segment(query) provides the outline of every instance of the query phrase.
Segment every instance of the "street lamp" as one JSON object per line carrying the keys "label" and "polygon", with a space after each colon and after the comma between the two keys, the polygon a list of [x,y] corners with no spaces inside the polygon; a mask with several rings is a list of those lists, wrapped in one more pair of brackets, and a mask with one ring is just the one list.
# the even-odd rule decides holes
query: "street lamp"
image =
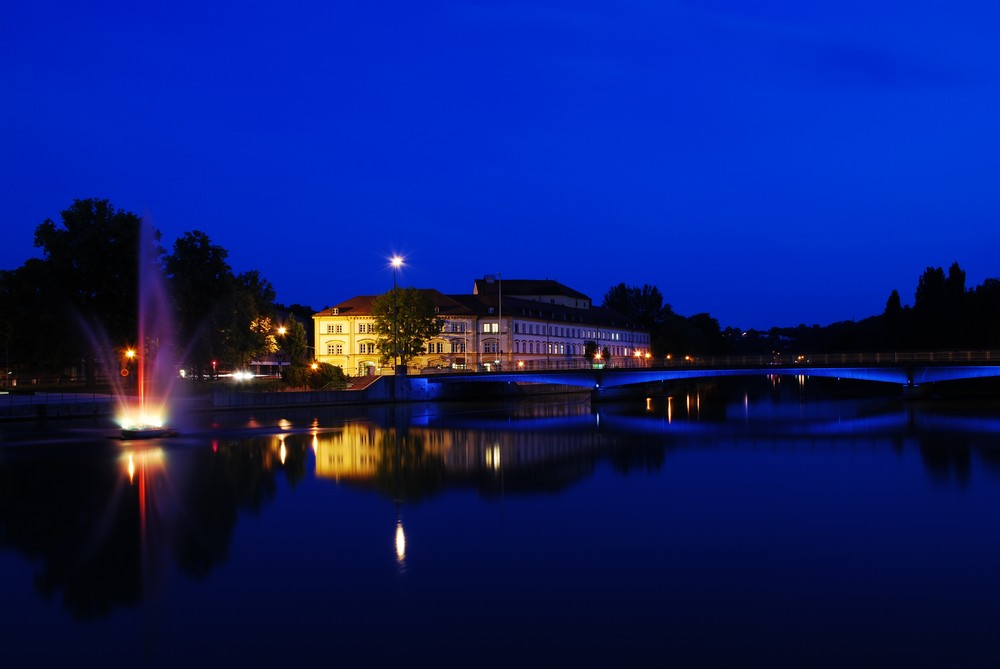
{"label": "street lamp", "polygon": [[394,362],[393,373],[395,374],[398,368],[398,357],[399,353],[398,338],[398,308],[397,285],[397,271],[403,262],[403,258],[397,255],[392,257],[391,262],[393,270],[393,347],[394,351],[393,362]]}

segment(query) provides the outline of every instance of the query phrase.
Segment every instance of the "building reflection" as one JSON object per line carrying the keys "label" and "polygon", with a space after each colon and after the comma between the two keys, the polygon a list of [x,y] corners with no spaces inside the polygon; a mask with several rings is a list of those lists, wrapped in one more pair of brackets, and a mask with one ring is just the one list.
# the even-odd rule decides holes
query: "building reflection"
{"label": "building reflection", "polygon": [[59,601],[77,617],[100,617],[120,606],[132,606],[156,592],[169,565],[191,578],[203,578],[228,559],[233,531],[241,512],[256,513],[275,500],[284,479],[291,488],[313,474],[323,481],[373,489],[396,506],[385,518],[385,549],[402,569],[420,549],[408,532],[408,506],[450,488],[475,490],[484,497],[562,490],[589,478],[600,465],[619,472],[658,472],[674,453],[687,450],[760,448],[808,451],[828,449],[887,448],[901,456],[917,452],[927,476],[937,484],[967,488],[982,474],[1000,478],[1000,422],[995,412],[964,415],[938,407],[889,402],[809,403],[807,410],[772,405],[767,396],[739,395],[720,404],[707,390],[640,399],[629,406],[603,407],[569,403],[524,403],[501,411],[468,413],[405,408],[375,420],[353,420],[334,427],[305,423],[300,433],[283,423],[274,433],[211,438],[167,451],[156,448],[107,447],[107,440],[44,451],[0,451],[0,547],[19,551],[37,566],[34,585],[42,596]]}

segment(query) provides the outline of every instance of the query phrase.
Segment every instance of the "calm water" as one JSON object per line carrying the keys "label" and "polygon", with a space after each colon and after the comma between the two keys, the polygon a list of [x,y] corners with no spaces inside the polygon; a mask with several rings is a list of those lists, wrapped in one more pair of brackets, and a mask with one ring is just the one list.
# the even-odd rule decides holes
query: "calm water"
{"label": "calm water", "polygon": [[92,422],[0,427],[0,662],[4,667],[49,666],[94,658],[140,666],[285,666],[309,660],[328,666],[593,666],[988,667],[1000,663],[1000,403],[905,402],[833,381],[762,380],[674,389],[672,396],[595,407],[575,396],[503,405],[423,405],[277,414],[190,417],[180,438],[134,445],[108,438],[110,427]]}

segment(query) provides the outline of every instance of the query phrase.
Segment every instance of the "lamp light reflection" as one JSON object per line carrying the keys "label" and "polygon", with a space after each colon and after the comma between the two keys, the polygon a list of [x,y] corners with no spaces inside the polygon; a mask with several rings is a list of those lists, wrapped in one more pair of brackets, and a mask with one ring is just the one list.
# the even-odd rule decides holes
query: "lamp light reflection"
{"label": "lamp light reflection", "polygon": [[406,541],[402,522],[400,518],[397,522],[395,534],[395,545],[397,560],[401,565],[405,560]]}

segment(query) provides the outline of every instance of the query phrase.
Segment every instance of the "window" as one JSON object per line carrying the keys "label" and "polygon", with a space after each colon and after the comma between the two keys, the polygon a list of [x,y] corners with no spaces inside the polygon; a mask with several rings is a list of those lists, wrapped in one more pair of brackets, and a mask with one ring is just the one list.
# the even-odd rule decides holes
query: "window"
{"label": "window", "polygon": [[335,331],[338,335],[343,333],[343,324],[339,324],[335,326]]}
{"label": "window", "polygon": [[338,315],[339,315],[339,308],[334,307],[334,308],[331,309],[331,314],[335,316]]}
{"label": "window", "polygon": [[465,353],[465,347],[464,342],[460,341],[451,341],[451,353]]}
{"label": "window", "polygon": [[495,323],[483,323],[483,333],[490,333],[494,334],[498,333],[498,324],[494,322]]}
{"label": "window", "polygon": [[327,343],[327,355],[343,355],[343,345],[340,343]]}
{"label": "window", "polygon": [[329,334],[333,334],[336,332],[335,327],[333,324],[327,324],[326,329],[326,333]]}
{"label": "window", "polygon": [[498,341],[493,339],[484,341],[484,353],[498,353]]}

